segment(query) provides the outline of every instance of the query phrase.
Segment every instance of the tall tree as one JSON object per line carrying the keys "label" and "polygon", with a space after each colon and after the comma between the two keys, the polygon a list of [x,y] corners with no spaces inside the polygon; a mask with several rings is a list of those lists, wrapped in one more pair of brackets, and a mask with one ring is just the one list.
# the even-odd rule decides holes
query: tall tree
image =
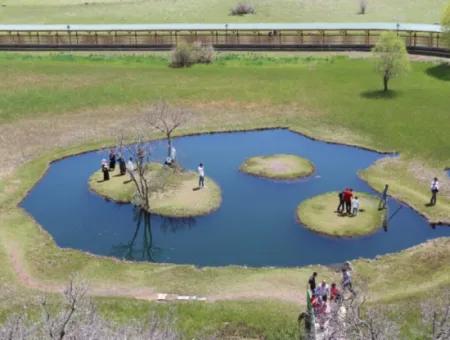
{"label": "tall tree", "polygon": [[377,59],[376,64],[376,70],[382,77],[383,81],[384,91],[388,91],[388,84],[391,79],[400,75],[409,70],[409,60],[408,55],[404,41],[394,32],[385,32],[380,35],[380,37],[372,51]]}

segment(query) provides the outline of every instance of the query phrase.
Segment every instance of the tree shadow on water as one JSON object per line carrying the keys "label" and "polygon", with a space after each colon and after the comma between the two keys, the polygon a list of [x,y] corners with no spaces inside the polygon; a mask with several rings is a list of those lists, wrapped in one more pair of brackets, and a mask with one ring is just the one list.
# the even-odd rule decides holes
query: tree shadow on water
{"label": "tree shadow on water", "polygon": [[444,63],[427,68],[426,73],[430,76],[437,79],[445,81],[450,81],[450,64]]}
{"label": "tree shadow on water", "polygon": [[401,92],[392,90],[385,91],[381,90],[369,90],[367,91],[361,92],[360,96],[367,99],[381,99],[388,100],[393,99],[399,96]]}

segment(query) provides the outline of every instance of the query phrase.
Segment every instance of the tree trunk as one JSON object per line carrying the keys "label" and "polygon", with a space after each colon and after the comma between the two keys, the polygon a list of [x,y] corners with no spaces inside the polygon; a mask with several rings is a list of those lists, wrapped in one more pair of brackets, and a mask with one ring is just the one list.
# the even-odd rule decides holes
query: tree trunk
{"label": "tree trunk", "polygon": [[388,90],[388,85],[389,77],[386,75],[384,75],[383,80],[384,88],[384,92],[387,92]]}
{"label": "tree trunk", "polygon": [[171,157],[171,153],[172,143],[171,135],[169,134],[167,134],[168,146],[168,157]]}

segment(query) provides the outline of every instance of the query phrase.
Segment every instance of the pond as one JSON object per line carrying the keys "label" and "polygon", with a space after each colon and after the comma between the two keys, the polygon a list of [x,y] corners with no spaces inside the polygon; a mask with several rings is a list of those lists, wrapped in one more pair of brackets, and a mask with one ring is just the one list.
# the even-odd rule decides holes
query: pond
{"label": "pond", "polygon": [[[401,250],[433,238],[450,235],[448,226],[430,226],[425,219],[410,208],[392,199],[389,202],[389,214],[393,215],[386,228],[368,236],[349,239],[339,239],[320,235],[306,229],[296,221],[295,213],[297,205],[303,200],[325,192],[339,190],[347,186],[363,192],[374,193],[367,184],[358,178],[357,173],[385,155],[352,147],[315,141],[287,130],[267,130],[241,133],[224,133],[176,138],[175,143],[179,162],[186,168],[195,169],[199,162],[205,163],[206,175],[212,177],[222,188],[223,204],[215,213],[193,219],[171,219],[152,216],[150,225],[146,227],[136,219],[135,209],[129,204],[118,204],[104,199],[89,191],[88,178],[99,166],[101,159],[106,157],[108,150],[102,150],[75,156],[54,162],[40,182],[36,185],[22,203],[22,207],[32,215],[52,236],[59,246],[84,250],[96,254],[141,261],[165,262],[206,266],[238,265],[259,266],[298,266],[312,264],[332,264],[361,257],[372,258],[377,255]],[[275,153],[292,153],[311,160],[316,166],[316,173],[304,179],[292,182],[282,182],[253,177],[239,172],[239,165],[248,157]],[[154,159],[164,160],[165,144],[154,141]]]}

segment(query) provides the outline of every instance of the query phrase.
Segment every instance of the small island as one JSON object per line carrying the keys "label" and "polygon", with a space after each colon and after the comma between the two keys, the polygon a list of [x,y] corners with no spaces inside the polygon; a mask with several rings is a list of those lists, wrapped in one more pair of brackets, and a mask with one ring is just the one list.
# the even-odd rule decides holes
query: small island
{"label": "small island", "polygon": [[330,192],[304,201],[297,207],[297,217],[300,223],[304,224],[307,228],[319,233],[337,237],[353,237],[367,235],[375,232],[383,225],[383,221],[387,210],[378,210],[379,198],[365,193],[357,193],[360,203],[360,210],[356,216],[341,214],[335,211],[339,203],[338,196],[338,192]]}
{"label": "small island", "polygon": [[[154,180],[152,186],[150,200],[150,212],[159,215],[167,217],[194,217],[208,214],[219,208],[222,200],[220,187],[210,178],[205,178],[205,187],[201,189],[197,188],[198,181],[198,177],[196,173],[192,171],[187,171],[175,170],[156,163],[150,163],[150,175]],[[94,192],[105,198],[121,203],[131,203],[134,197],[136,188],[128,174],[120,176],[118,170],[112,171],[109,181],[103,181],[103,176],[101,170],[94,173],[89,179],[89,188]]]}
{"label": "small island", "polygon": [[273,155],[252,157],[246,160],[240,167],[240,171],[252,175],[271,179],[284,180],[294,180],[311,175],[314,171],[314,165],[308,160],[295,155],[287,154],[275,154]]}

